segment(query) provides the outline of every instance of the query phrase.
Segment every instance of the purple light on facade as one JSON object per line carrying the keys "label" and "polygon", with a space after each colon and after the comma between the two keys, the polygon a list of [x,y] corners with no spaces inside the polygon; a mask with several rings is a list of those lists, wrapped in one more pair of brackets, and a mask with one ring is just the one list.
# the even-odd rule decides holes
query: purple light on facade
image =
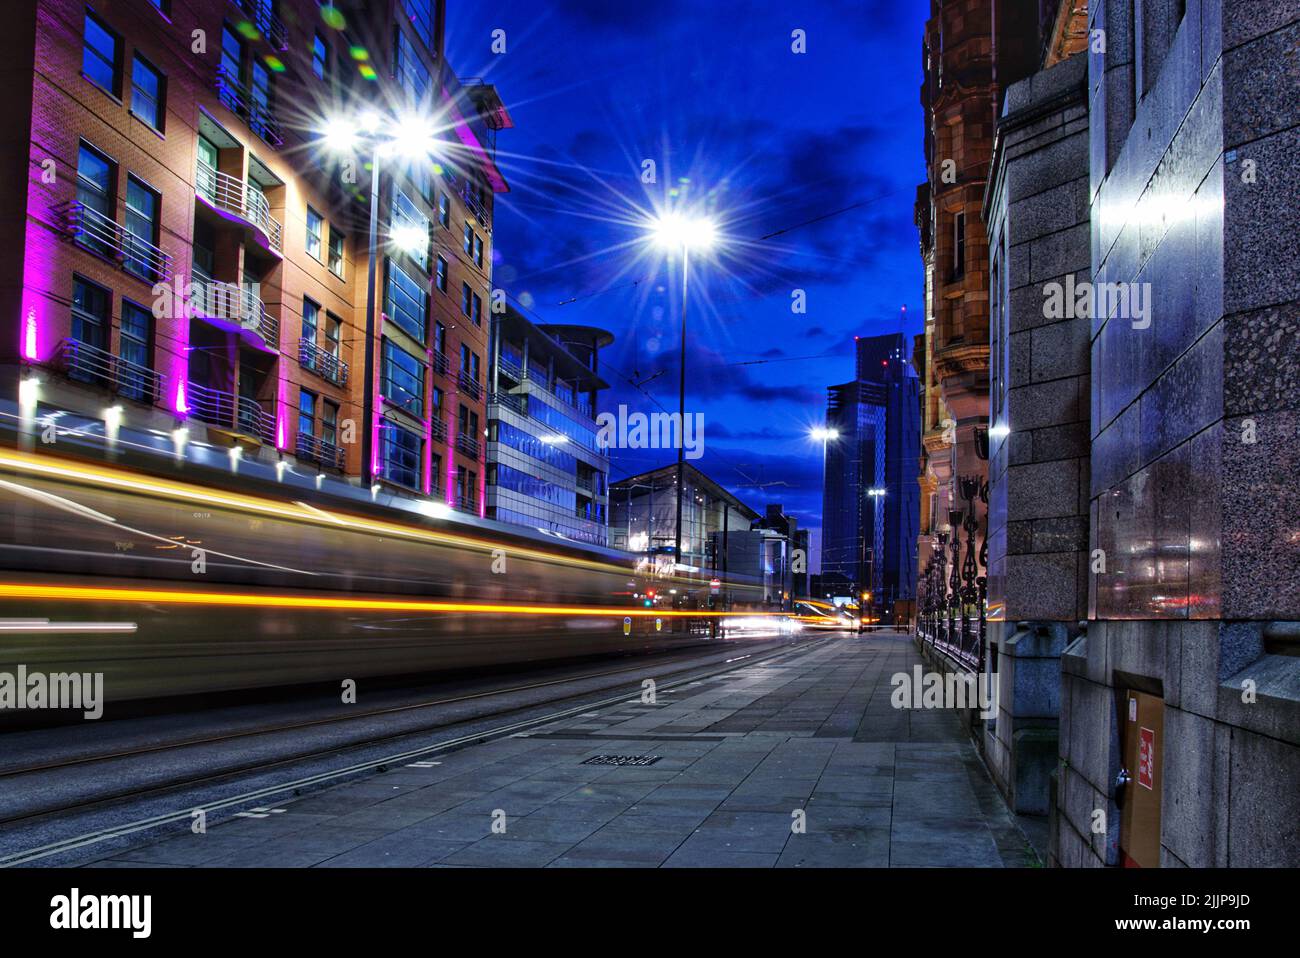
{"label": "purple light on facade", "polygon": [[23,331],[21,349],[22,356],[27,360],[34,361],[38,360],[37,329],[37,320],[35,307],[30,307],[27,313],[22,326]]}
{"label": "purple light on facade", "polygon": [[424,495],[430,495],[433,481],[432,472],[432,418],[424,420],[425,442],[424,449],[423,480],[422,488]]}

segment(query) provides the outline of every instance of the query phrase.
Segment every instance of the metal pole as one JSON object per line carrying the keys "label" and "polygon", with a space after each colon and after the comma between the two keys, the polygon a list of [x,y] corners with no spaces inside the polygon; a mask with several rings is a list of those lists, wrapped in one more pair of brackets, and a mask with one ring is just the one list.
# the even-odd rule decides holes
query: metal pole
{"label": "metal pole", "polygon": [[375,427],[374,416],[374,354],[378,241],[377,237],[380,188],[380,153],[377,146],[372,146],[372,177],[368,242],[368,256],[365,343],[365,356],[363,382],[362,465],[361,471],[364,485],[369,488],[374,483],[373,448]]}
{"label": "metal pole", "polygon": [[682,517],[684,478],[684,433],[685,411],[684,406],[686,382],[685,374],[686,356],[687,285],[688,273],[688,247],[683,243],[682,250],[682,286],[680,330],[679,410],[676,482],[675,563],[679,566],[682,562]]}

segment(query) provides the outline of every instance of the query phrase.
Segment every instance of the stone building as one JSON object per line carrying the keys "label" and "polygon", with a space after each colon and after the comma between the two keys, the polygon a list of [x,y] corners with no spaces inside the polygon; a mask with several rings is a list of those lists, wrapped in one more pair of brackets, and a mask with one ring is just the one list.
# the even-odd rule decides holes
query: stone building
{"label": "stone building", "polygon": [[[1300,37],[1300,8],[1294,3],[1238,3],[1219,0],[1097,0],[1088,12],[1094,42],[1089,52],[1091,254],[1094,284],[1120,284],[1091,318],[1091,436],[1089,624],[1062,656],[1061,753],[1054,860],[1068,866],[1127,863],[1193,866],[1300,865],[1300,546],[1300,457],[1295,440],[1300,422],[1300,273],[1292,256],[1300,199],[1295,183],[1300,107],[1291,60]],[[1146,784],[1153,808],[1138,828],[1122,818]],[[1095,811],[1105,811],[1106,831],[1094,832]],[[1135,704],[1149,710],[1154,720],[1133,719]],[[1130,732],[1142,725],[1136,752]]]}
{"label": "stone building", "polygon": [[1060,51],[1049,47],[1047,69],[1009,87],[1004,100],[984,215],[990,240],[991,346],[987,644],[998,683],[998,715],[983,728],[986,763],[1015,811],[1046,816],[1049,809],[1049,780],[1057,763],[1060,653],[1087,615],[1089,447],[1089,320],[1049,308],[1043,289],[1066,289],[1090,279],[1087,76],[1087,57],[1079,53],[1052,63]]}

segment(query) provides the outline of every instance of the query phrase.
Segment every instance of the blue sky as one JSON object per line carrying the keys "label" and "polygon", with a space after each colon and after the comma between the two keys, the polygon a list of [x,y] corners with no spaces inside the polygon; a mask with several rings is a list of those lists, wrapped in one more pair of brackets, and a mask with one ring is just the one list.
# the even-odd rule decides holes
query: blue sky
{"label": "blue sky", "polygon": [[[601,356],[611,388],[600,408],[677,409],[679,272],[640,239],[639,212],[669,203],[710,208],[722,224],[727,245],[706,261],[691,260],[687,343],[687,412],[704,414],[705,455],[695,464],[758,510],[775,501],[815,530],[820,526],[821,450],[806,434],[824,415],[825,387],[852,378],[853,336],[898,331],[904,303],[909,335],[920,330],[923,280],[912,213],[916,183],[923,181],[920,47],[926,0],[818,0],[808,3],[725,0],[551,0],[449,1],[447,60],[460,76],[495,82],[517,125],[498,136],[499,157],[512,191],[496,200],[494,281],[544,322],[588,323],[608,329],[618,338]],[[673,461],[672,450],[614,450],[614,479]],[[642,184],[643,161],[655,160],[657,183]],[[792,292],[805,290],[807,313],[792,313]],[[806,53],[793,53],[791,33],[805,30]],[[491,52],[495,30],[505,30],[505,54]]]}

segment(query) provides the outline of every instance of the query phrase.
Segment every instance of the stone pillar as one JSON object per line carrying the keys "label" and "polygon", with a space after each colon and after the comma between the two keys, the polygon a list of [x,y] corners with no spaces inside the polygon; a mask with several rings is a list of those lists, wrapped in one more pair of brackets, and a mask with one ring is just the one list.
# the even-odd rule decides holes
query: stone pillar
{"label": "stone pillar", "polygon": [[995,780],[1016,812],[1045,815],[1049,812],[1049,779],[1056,766],[1059,705],[1059,656],[1087,613],[1089,320],[1062,307],[1066,291],[1089,277],[1087,58],[1078,54],[1008,88],[999,125],[985,213],[990,242],[991,370],[989,469],[989,641],[998,656],[998,716],[985,727],[985,753]]}

